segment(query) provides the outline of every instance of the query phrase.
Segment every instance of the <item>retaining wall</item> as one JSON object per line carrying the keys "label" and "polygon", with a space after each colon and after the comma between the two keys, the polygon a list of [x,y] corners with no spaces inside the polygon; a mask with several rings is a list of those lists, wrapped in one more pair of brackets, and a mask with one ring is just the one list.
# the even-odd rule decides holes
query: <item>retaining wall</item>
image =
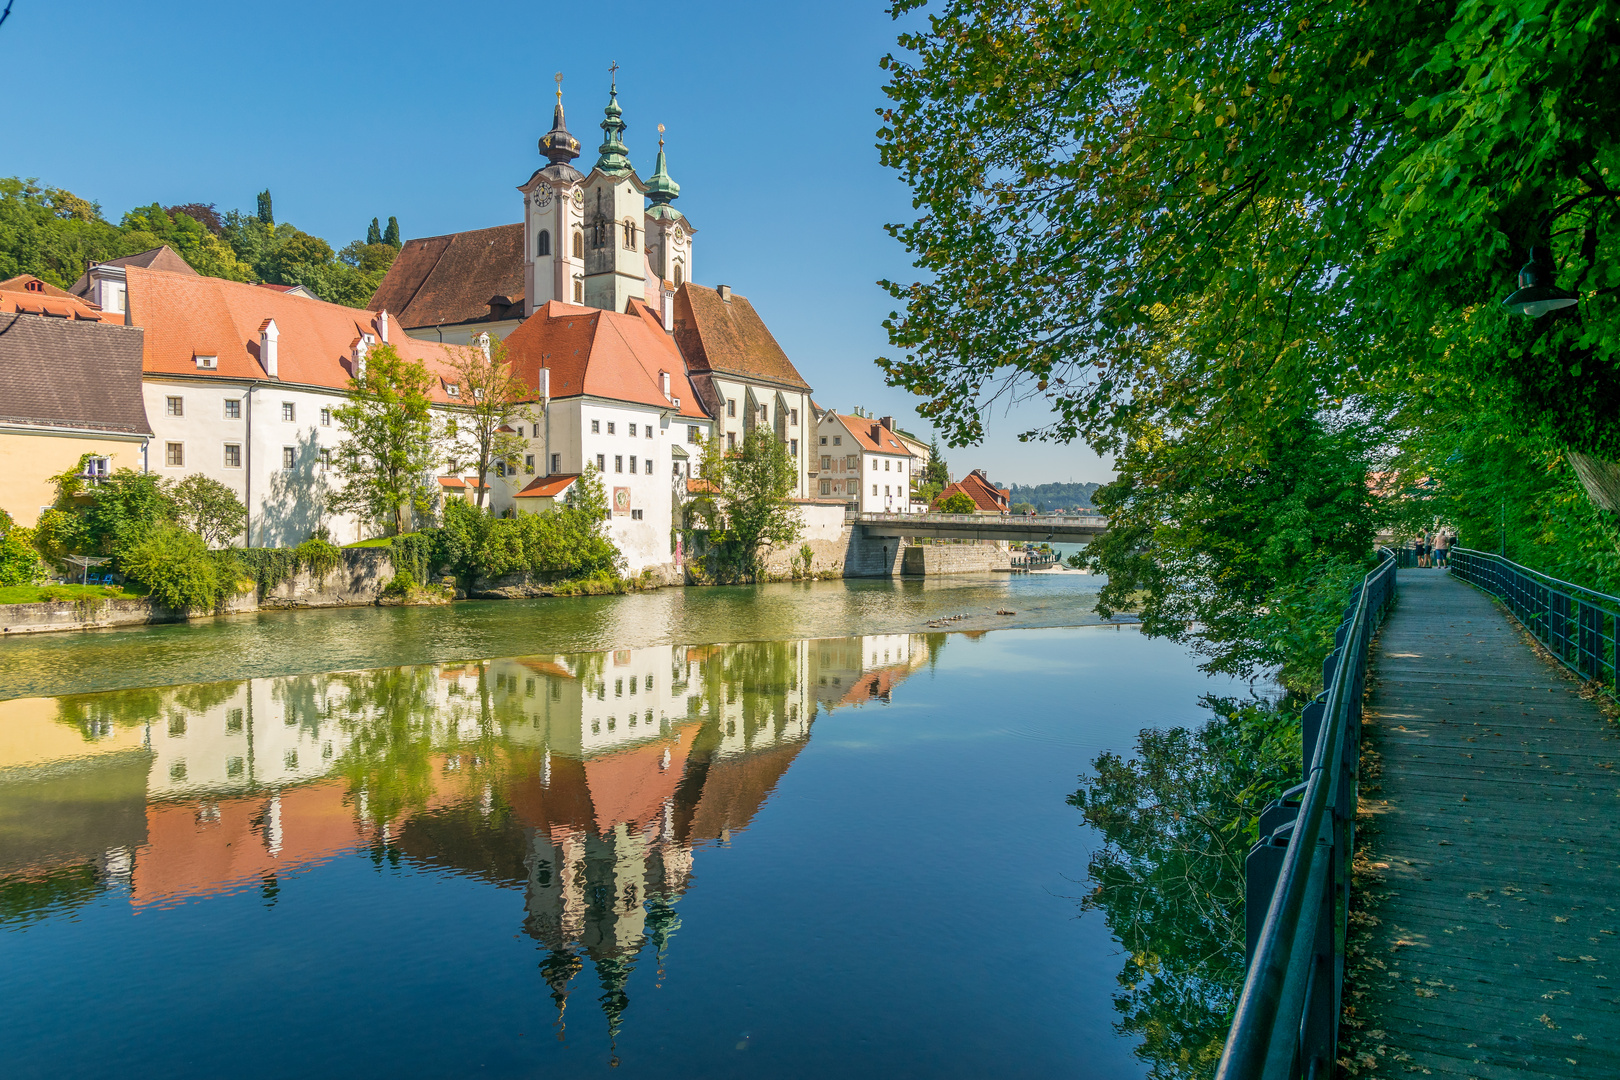
{"label": "retaining wall", "polygon": [[918,545],[905,548],[901,573],[908,576],[952,574],[999,571],[1011,569],[1010,553],[1004,544],[998,542],[969,544]]}

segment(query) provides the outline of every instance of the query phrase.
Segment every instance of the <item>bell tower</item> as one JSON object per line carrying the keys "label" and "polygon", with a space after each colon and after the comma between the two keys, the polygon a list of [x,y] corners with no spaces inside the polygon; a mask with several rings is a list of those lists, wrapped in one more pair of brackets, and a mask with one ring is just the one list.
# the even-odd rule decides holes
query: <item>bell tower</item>
{"label": "bell tower", "polygon": [[622,313],[631,298],[646,299],[645,198],[646,187],[633,170],[623,138],[625,124],[616,97],[616,62],[610,69],[615,77],[601,126],[605,134],[597,162],[583,184],[584,303],[588,306]]}
{"label": "bell tower", "polygon": [[664,147],[664,124],[658,124],[659,146],[654,172],[645,185],[649,204],[645,214],[646,245],[648,264],[652,272],[649,289],[656,280],[659,293],[658,298],[648,295],[647,302],[658,308],[666,329],[673,329],[673,301],[675,292],[692,277],[692,247],[691,234],[695,231],[688,220],[672,204],[679,197],[680,187],[669,175]]}
{"label": "bell tower", "polygon": [[581,144],[566,128],[562,98],[562,73],[556,75],[557,90],[552,129],[539,140],[539,151],[550,163],[538,169],[520,189],[524,198],[524,248],[525,316],[530,315],[550,300],[583,303],[583,248],[581,233],[584,176],[570,164],[580,154]]}

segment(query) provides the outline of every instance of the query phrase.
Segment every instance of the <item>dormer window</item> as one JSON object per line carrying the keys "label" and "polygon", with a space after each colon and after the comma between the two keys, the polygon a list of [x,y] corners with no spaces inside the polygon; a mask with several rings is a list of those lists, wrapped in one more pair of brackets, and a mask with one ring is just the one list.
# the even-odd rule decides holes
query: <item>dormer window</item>
{"label": "dormer window", "polygon": [[446,391],[448,396],[453,397],[459,397],[459,384],[446,384]]}
{"label": "dormer window", "polygon": [[217,369],[218,358],[217,355],[212,355],[196,354],[195,359],[196,367],[200,370],[213,370]]}
{"label": "dormer window", "polygon": [[25,286],[25,291],[32,292],[42,293],[45,291],[43,282],[36,280],[29,280]]}

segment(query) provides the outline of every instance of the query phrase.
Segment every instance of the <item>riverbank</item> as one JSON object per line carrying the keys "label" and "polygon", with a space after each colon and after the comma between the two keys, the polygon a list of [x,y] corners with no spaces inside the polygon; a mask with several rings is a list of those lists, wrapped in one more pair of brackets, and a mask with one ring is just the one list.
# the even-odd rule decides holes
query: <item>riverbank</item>
{"label": "riverbank", "polygon": [[928,624],[953,615],[948,631],[976,634],[991,630],[1096,625],[1095,597],[1104,579],[1087,575],[1025,575],[985,574],[923,579],[865,579],[658,590],[621,596],[460,602],[439,607],[348,607],[268,611],[170,624],[20,636],[0,640],[0,699],[249,677],[541,653],[866,634],[944,632]]}

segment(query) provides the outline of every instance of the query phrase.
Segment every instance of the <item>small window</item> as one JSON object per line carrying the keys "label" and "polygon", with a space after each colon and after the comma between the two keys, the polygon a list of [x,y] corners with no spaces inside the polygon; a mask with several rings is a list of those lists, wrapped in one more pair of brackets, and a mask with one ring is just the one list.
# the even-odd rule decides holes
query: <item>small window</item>
{"label": "small window", "polygon": [[759,405],[759,419],[763,422],[768,421],[768,406],[763,403]]}
{"label": "small window", "polygon": [[643,520],[643,510],[639,509],[632,509],[631,516],[633,520]]}
{"label": "small window", "polygon": [[636,250],[636,236],[637,230],[633,220],[626,219],[623,223],[622,227],[623,235],[623,245],[625,249],[633,251]]}
{"label": "small window", "polygon": [[632,474],[636,474],[638,470],[638,461],[637,456],[631,455],[629,459],[630,464],[629,471]]}
{"label": "small window", "polygon": [[543,230],[538,234],[537,245],[537,256],[547,256],[551,255],[551,240],[549,231]]}
{"label": "small window", "polygon": [[224,418],[229,419],[241,419],[241,407],[242,403],[240,399],[228,399],[224,401]]}
{"label": "small window", "polygon": [[727,431],[727,444],[728,450],[735,450],[736,446],[736,433],[733,431]]}
{"label": "small window", "polygon": [[684,270],[684,265],[680,260],[676,260],[674,268],[674,283],[677,288],[681,287],[685,281]]}
{"label": "small window", "polygon": [[820,460],[820,468],[823,470],[831,470],[831,456],[823,455]]}
{"label": "small window", "polygon": [[184,447],[182,442],[167,442],[165,452],[165,463],[171,467],[183,467],[185,463],[184,458]]}
{"label": "small window", "polygon": [[847,468],[851,471],[859,471],[860,465],[860,459],[859,455],[848,455],[846,460],[847,462]]}
{"label": "small window", "polygon": [[736,403],[734,399],[727,399],[727,417],[736,417]]}
{"label": "small window", "polygon": [[525,456],[525,470],[526,474],[533,475],[535,471],[535,456],[531,454]]}
{"label": "small window", "polygon": [[550,472],[555,473],[560,472],[560,454],[554,452],[550,457]]}
{"label": "small window", "polygon": [[596,467],[599,472],[605,472],[605,455],[599,453],[596,457]]}
{"label": "small window", "polygon": [[616,423],[611,421],[607,422],[607,434],[612,435],[616,433]]}
{"label": "small window", "polygon": [[328,448],[322,448],[320,451],[320,462],[322,470],[329,470],[332,463],[332,450]]}
{"label": "small window", "polygon": [[821,495],[826,496],[831,494],[831,482],[827,480],[822,480],[820,483],[820,491]]}
{"label": "small window", "polygon": [[687,425],[687,443],[691,445],[699,445],[701,441],[700,429],[695,425]]}
{"label": "small window", "polygon": [[195,356],[196,367],[201,370],[212,370],[217,369],[217,365],[218,359],[217,355],[207,355],[199,354]]}
{"label": "small window", "polygon": [[170,396],[166,398],[166,415],[179,417],[184,415],[184,406],[183,397],[177,396]]}
{"label": "small window", "polygon": [[891,463],[890,459],[884,459],[884,467],[885,471],[890,471]]}
{"label": "small window", "polygon": [[623,455],[616,455],[614,460],[615,462],[615,473],[623,473]]}
{"label": "small window", "polygon": [[525,438],[525,428],[520,425],[516,430],[517,434],[519,438]]}
{"label": "small window", "polygon": [[650,440],[653,436],[653,427],[650,423],[644,426],[644,437]]}
{"label": "small window", "polygon": [[295,447],[289,446],[283,447],[282,458],[282,468],[288,470],[295,469],[297,462],[297,452]]}
{"label": "small window", "polygon": [[799,453],[798,440],[796,439],[790,439],[790,456],[797,457]]}
{"label": "small window", "polygon": [[789,409],[789,422],[790,426],[798,426],[798,409]]}
{"label": "small window", "polygon": [[320,411],[320,425],[326,427],[330,427],[332,420],[332,410],[328,407],[323,407]]}
{"label": "small window", "polygon": [[649,457],[644,460],[644,474],[649,475],[653,475],[654,463],[653,459]]}
{"label": "small window", "polygon": [[873,496],[877,496],[877,485],[873,483],[872,488],[872,492]]}
{"label": "small window", "polygon": [[581,281],[575,280],[573,284],[573,299],[576,304],[583,304],[583,287]]}
{"label": "small window", "polygon": [[[573,234],[572,241],[572,254],[575,259],[583,259],[584,248],[583,231],[576,230]],[[578,284],[576,281],[576,295],[578,291]]]}
{"label": "small window", "polygon": [[224,459],[223,463],[226,468],[241,468],[241,446],[238,444],[225,444],[224,449]]}
{"label": "small window", "polygon": [[628,425],[628,433],[630,437],[636,437],[638,433],[638,425],[633,422]]}
{"label": "small window", "polygon": [[495,467],[496,475],[503,478],[506,476],[506,466],[504,462],[497,462]]}
{"label": "small window", "polygon": [[600,434],[600,420],[593,419],[591,422],[591,434]]}
{"label": "small window", "polygon": [[825,436],[821,436],[819,440],[820,445],[824,446],[828,445],[828,438]]}
{"label": "small window", "polygon": [[281,402],[281,419],[286,422],[293,422],[296,418],[295,404],[292,402]]}

